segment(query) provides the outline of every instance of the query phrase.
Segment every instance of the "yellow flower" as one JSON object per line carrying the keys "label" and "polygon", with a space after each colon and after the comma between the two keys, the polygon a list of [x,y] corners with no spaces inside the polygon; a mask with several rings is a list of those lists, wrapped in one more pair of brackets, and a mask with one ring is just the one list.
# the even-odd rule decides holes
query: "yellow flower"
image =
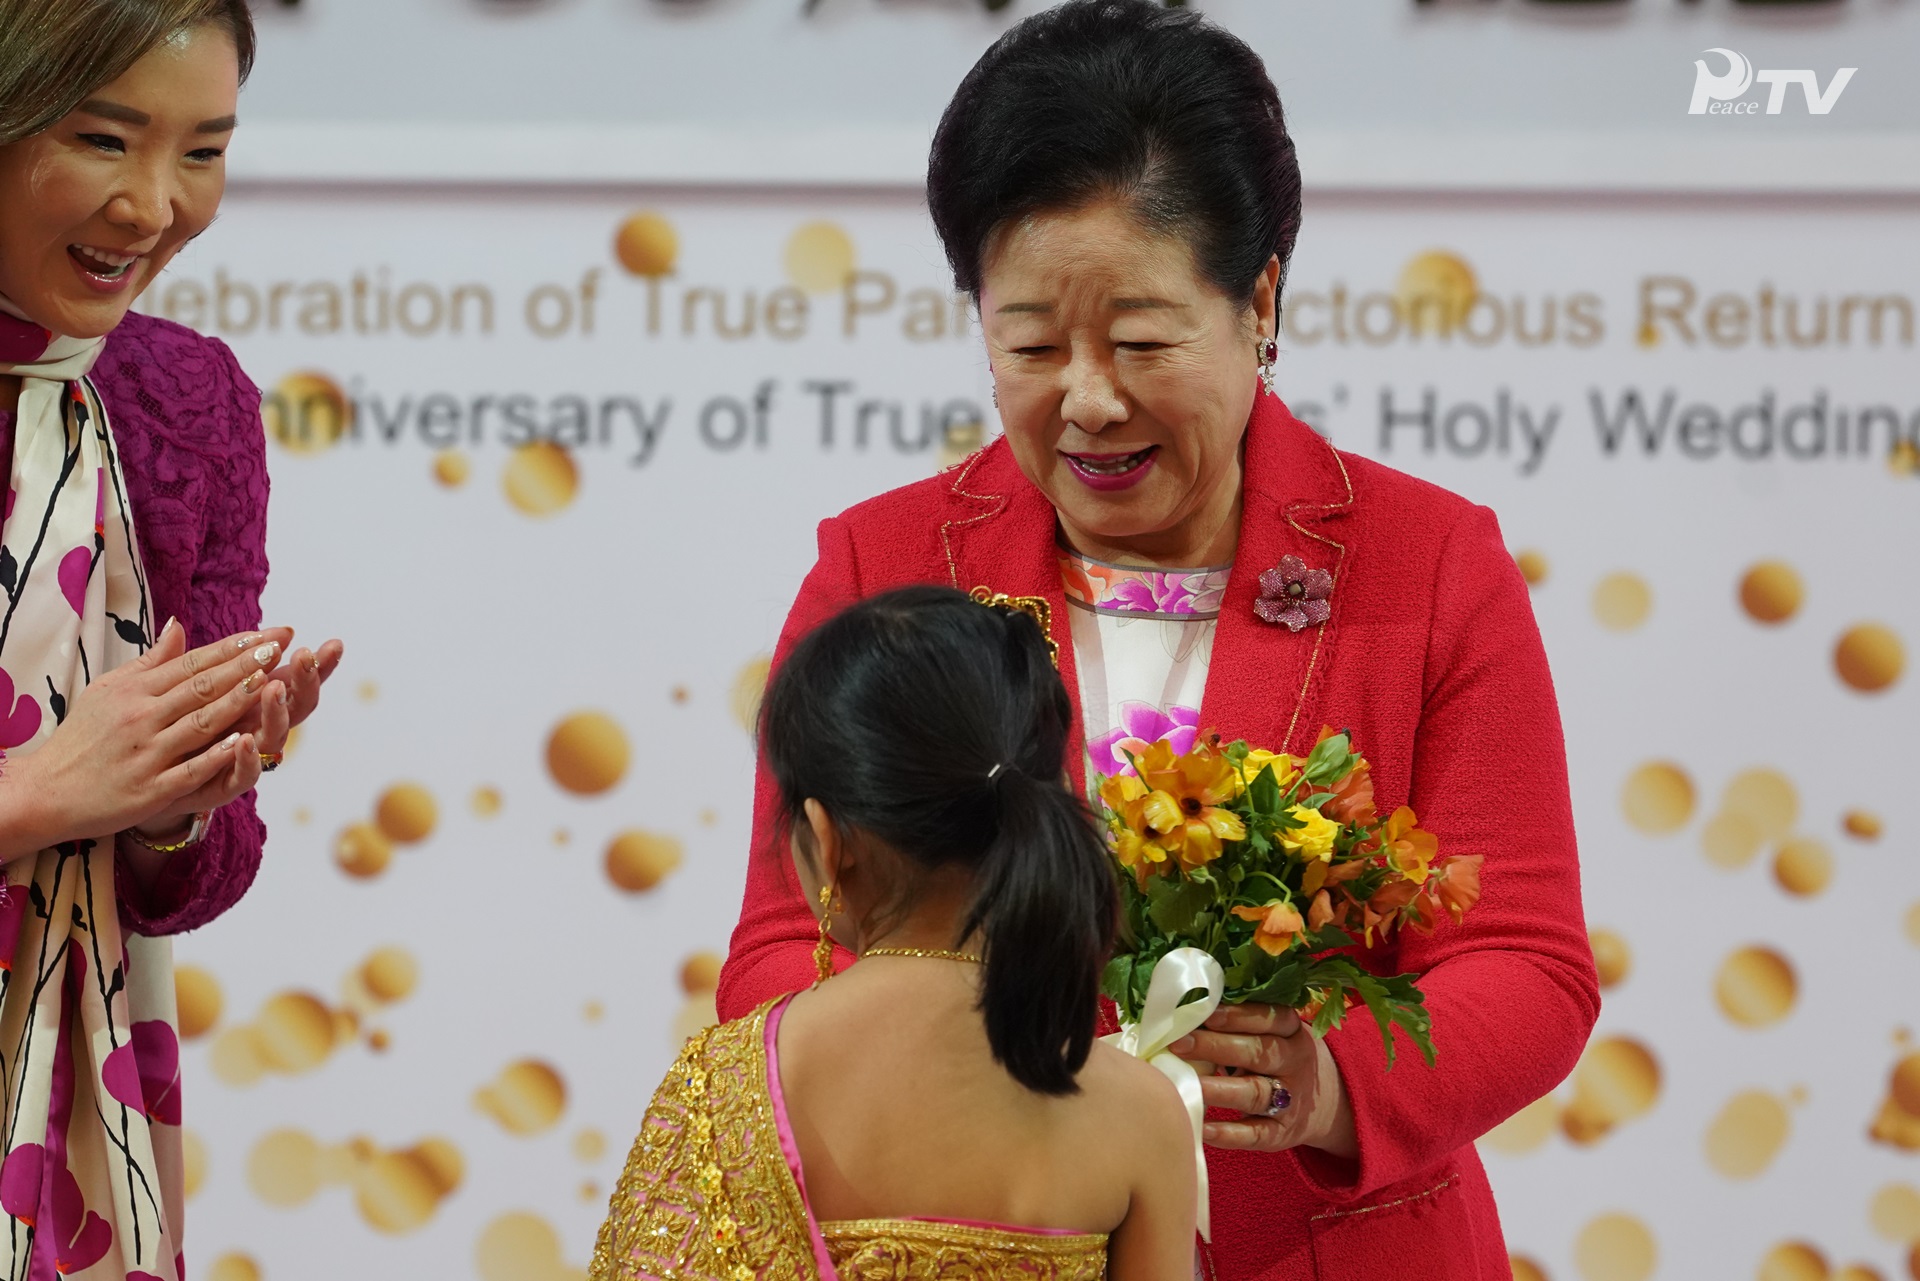
{"label": "yellow flower", "polygon": [[1109,813],[1108,825],[1116,858],[1143,883],[1149,874],[1164,867],[1169,857],[1168,851],[1154,839],[1154,833],[1144,814],[1145,804],[1151,793],[1139,778],[1132,775],[1114,775],[1103,780],[1099,789],[1100,798]]}
{"label": "yellow flower", "polygon": [[1297,772],[1297,764],[1289,754],[1276,753],[1263,749],[1250,749],[1244,762],[1244,776],[1249,783],[1258,777],[1263,768],[1271,763],[1276,783],[1283,791],[1290,786]]}
{"label": "yellow flower", "polygon": [[1341,829],[1339,824],[1308,808],[1296,805],[1290,808],[1289,815],[1305,825],[1279,833],[1281,843],[1285,849],[1305,859],[1327,862],[1331,860],[1335,840]]}
{"label": "yellow flower", "polygon": [[1177,756],[1164,739],[1151,745],[1138,761],[1143,784],[1151,789],[1140,803],[1142,817],[1159,842],[1189,872],[1219,858],[1224,841],[1245,839],[1247,829],[1239,816],[1221,805],[1234,798],[1243,787],[1237,769],[1223,756],[1202,745],[1184,755]]}

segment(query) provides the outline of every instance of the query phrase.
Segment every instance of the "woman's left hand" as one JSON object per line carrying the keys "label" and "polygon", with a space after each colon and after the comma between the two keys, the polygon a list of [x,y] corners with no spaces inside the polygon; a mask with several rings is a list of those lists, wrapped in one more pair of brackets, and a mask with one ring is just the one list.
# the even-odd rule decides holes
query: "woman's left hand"
{"label": "woman's left hand", "polygon": [[254,733],[258,752],[263,756],[274,756],[284,751],[291,729],[305,721],[317,708],[324,684],[337,668],[344,654],[343,641],[331,639],[322,644],[317,651],[303,648],[293,651],[282,665],[270,673],[257,707],[234,726],[237,731]]}
{"label": "woman's left hand", "polygon": [[[1344,1084],[1328,1047],[1289,1009],[1266,1004],[1222,1006],[1199,1031],[1173,1044],[1170,1051],[1200,1068],[1202,1096],[1208,1106],[1242,1112],[1240,1121],[1206,1122],[1203,1141],[1216,1147],[1263,1151],[1309,1146],[1349,1160],[1357,1155],[1354,1119]],[[1270,1112],[1277,1090],[1285,1088],[1291,1104]]]}

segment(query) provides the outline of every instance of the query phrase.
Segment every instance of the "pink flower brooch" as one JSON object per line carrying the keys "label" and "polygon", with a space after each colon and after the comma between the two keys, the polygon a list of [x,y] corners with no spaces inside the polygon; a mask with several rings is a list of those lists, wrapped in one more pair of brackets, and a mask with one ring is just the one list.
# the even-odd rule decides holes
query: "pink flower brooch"
{"label": "pink flower brooch", "polygon": [[1328,622],[1331,612],[1329,598],[1333,584],[1332,574],[1324,569],[1310,569],[1299,557],[1289,554],[1259,577],[1260,595],[1253,606],[1257,616],[1268,623],[1283,624],[1296,633],[1310,625],[1318,626]]}

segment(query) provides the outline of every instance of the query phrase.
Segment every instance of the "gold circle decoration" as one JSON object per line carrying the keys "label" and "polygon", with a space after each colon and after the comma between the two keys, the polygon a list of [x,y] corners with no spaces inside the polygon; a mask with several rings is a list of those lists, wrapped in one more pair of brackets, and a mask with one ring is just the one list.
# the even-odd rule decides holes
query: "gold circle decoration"
{"label": "gold circle decoration", "polygon": [[1920,1053],[1905,1055],[1896,1065],[1892,1072],[1889,1085],[1889,1092],[1896,1106],[1911,1116],[1920,1116]]}
{"label": "gold circle decoration", "polygon": [[1847,812],[1843,817],[1842,826],[1847,835],[1862,841],[1877,841],[1883,833],[1884,826],[1879,816],[1871,812],[1859,809],[1854,809]]}
{"label": "gold circle decoration", "polygon": [[1799,837],[1788,841],[1777,850],[1773,865],[1773,873],[1776,881],[1784,891],[1797,897],[1811,897],[1824,891],[1831,882],[1834,868],[1833,857],[1824,844],[1811,838]]}
{"label": "gold circle decoration", "polygon": [[1884,1275],[1877,1269],[1869,1265],[1861,1263],[1850,1263],[1838,1269],[1833,1275],[1832,1281],[1885,1281]]}
{"label": "gold circle decoration", "polygon": [[311,370],[289,373],[261,399],[261,416],[267,436],[288,452],[299,455],[315,455],[331,449],[349,432],[353,423],[353,406],[337,383],[326,374]]}
{"label": "gold circle decoration", "polygon": [[1560,1121],[1560,1104],[1550,1093],[1528,1105],[1488,1132],[1480,1141],[1481,1145],[1510,1156],[1525,1155],[1538,1149],[1548,1141]]}
{"label": "gold circle decoration", "polygon": [[1804,587],[1799,575],[1791,566],[1781,561],[1771,560],[1760,562],[1750,567],[1741,580],[1738,593],[1742,609],[1755,621],[1771,625],[1787,621],[1798,612],[1804,597]]}
{"label": "gold circle decoration", "polygon": [[334,862],[346,874],[357,879],[367,879],[380,875],[391,862],[393,850],[390,840],[373,824],[355,823],[342,830],[336,838],[333,850]]}
{"label": "gold circle decoration", "polygon": [[382,1152],[364,1166],[355,1180],[355,1205],[364,1220],[378,1231],[396,1235],[415,1231],[430,1220],[440,1200],[438,1181],[434,1170],[410,1152]]}
{"label": "gold circle decoration", "polygon": [[580,1130],[575,1136],[572,1145],[573,1154],[579,1160],[588,1164],[599,1160],[605,1155],[607,1144],[605,1136],[597,1130],[589,1128]]}
{"label": "gold circle decoration", "polygon": [[674,837],[637,830],[625,830],[616,835],[606,848],[604,859],[605,874],[615,887],[630,895],[652,890],[683,863],[684,854],[682,843]]}
{"label": "gold circle decoration", "polygon": [[229,1086],[244,1088],[259,1081],[267,1069],[256,1030],[251,1025],[228,1028],[214,1040],[209,1053],[209,1065],[216,1078]]}
{"label": "gold circle decoration", "polygon": [[1678,830],[1691,819],[1695,801],[1695,791],[1691,778],[1681,767],[1671,762],[1653,761],[1640,765],[1628,778],[1622,794],[1622,810],[1629,823],[1641,832],[1651,835],[1664,835]]}
{"label": "gold circle decoration", "polygon": [[683,992],[690,996],[716,993],[724,959],[719,953],[711,951],[701,951],[690,954],[684,961],[679,972],[679,980]]}
{"label": "gold circle decoration", "polygon": [[1721,1010],[1733,1022],[1744,1027],[1759,1028],[1779,1022],[1792,1012],[1798,996],[1797,975],[1791,963],[1780,953],[1768,947],[1755,945],[1737,949],[1723,962],[1716,978],[1715,995]]}
{"label": "gold circle decoration", "polygon": [[1789,1136],[1791,1127],[1789,1114],[1783,1101],[1765,1091],[1749,1090],[1735,1095],[1722,1109],[1709,1126],[1704,1140],[1708,1163],[1724,1177],[1733,1180],[1749,1180],[1762,1174],[1772,1163]]}
{"label": "gold circle decoration", "polygon": [[1916,946],[1920,946],[1920,902],[1916,902],[1909,907],[1903,922],[1905,934],[1909,942]]}
{"label": "gold circle decoration", "polygon": [[1605,627],[1614,631],[1624,632],[1633,630],[1645,622],[1651,611],[1653,600],[1651,588],[1641,577],[1629,572],[1617,572],[1604,577],[1595,588],[1592,605],[1596,619]]}
{"label": "gold circle decoration", "polygon": [[179,1037],[190,1041],[204,1035],[218,1023],[223,1007],[223,997],[219,983],[211,973],[197,966],[182,964],[175,968],[176,1007]]}
{"label": "gold circle decoration", "polygon": [[280,1072],[299,1073],[312,1070],[325,1061],[335,1046],[336,1022],[333,1011],[310,993],[291,991],[276,995],[265,1003],[254,1026],[262,1059],[266,1066]]}
{"label": "gold circle decoration", "polygon": [[630,748],[624,731],[611,717],[599,711],[581,711],[569,715],[559,722],[550,733],[546,746],[546,762],[551,777],[562,789],[577,795],[596,795],[606,791],[622,780],[630,760]]}
{"label": "gold circle decoration", "polygon": [[771,659],[763,655],[748,661],[737,673],[730,692],[730,707],[736,723],[751,734],[756,732],[760,704],[770,675]]}
{"label": "gold circle decoration", "polygon": [[1869,622],[1856,625],[1841,635],[1832,654],[1835,669],[1841,680],[1852,689],[1866,693],[1875,693],[1885,690],[1898,680],[1904,667],[1904,648],[1898,635],[1883,624]]}
{"label": "gold circle decoration", "polygon": [[1570,1140],[1583,1145],[1595,1143],[1618,1125],[1645,1115],[1658,1102],[1663,1074],[1651,1049],[1631,1037],[1613,1036],[1591,1042],[1572,1074],[1573,1097],[1561,1119],[1562,1130]]}
{"label": "gold circle decoration", "polygon": [[383,835],[396,844],[411,844],[427,839],[437,824],[437,805],[431,793],[417,783],[403,782],[395,784],[382,793],[376,805],[375,824]]}
{"label": "gold circle decoration", "polygon": [[438,1195],[443,1197],[457,1190],[464,1178],[465,1166],[464,1158],[453,1144],[444,1138],[430,1137],[415,1145],[409,1153],[428,1173]]}
{"label": "gold circle decoration", "polygon": [[1611,930],[1597,929],[1590,932],[1590,942],[1601,988],[1612,988],[1625,981],[1632,969],[1631,949],[1623,936]]}
{"label": "gold circle decoration", "polygon": [[1470,264],[1458,254],[1444,250],[1429,250],[1416,255],[1403,268],[1397,283],[1395,301],[1409,333],[1417,335],[1447,336],[1462,325],[1479,292],[1476,276]]}
{"label": "gold circle decoration", "polygon": [[1744,815],[1722,810],[1704,825],[1701,832],[1701,847],[1709,862],[1722,869],[1736,870],[1750,863],[1762,847],[1763,837],[1758,827]]}
{"label": "gold circle decoration", "polygon": [[1877,1234],[1892,1243],[1907,1244],[1920,1239],[1920,1191],[1905,1183],[1891,1183],[1880,1187],[1869,1204],[1869,1221]]}
{"label": "gold circle decoration", "polygon": [[525,1135],[540,1133],[556,1124],[564,1110],[567,1096],[564,1082],[555,1068],[535,1060],[522,1060],[510,1065],[493,1081],[476,1092],[474,1104],[512,1134]]}
{"label": "gold circle decoration", "polygon": [[412,993],[418,981],[419,968],[416,959],[405,948],[389,945],[373,952],[360,967],[359,977],[368,994],[381,1003],[392,1003],[403,999]]}
{"label": "gold circle decoration", "polygon": [[208,1153],[204,1142],[196,1131],[184,1130],[181,1135],[182,1151],[182,1175],[183,1191],[186,1198],[192,1199],[205,1184],[208,1170]]}
{"label": "gold circle decoration", "polygon": [[559,1234],[547,1221],[531,1213],[516,1211],[497,1216],[482,1232],[475,1247],[475,1266],[482,1281],[568,1281],[570,1274],[563,1261]]}
{"label": "gold circle decoration", "polygon": [[855,269],[856,255],[853,241],[847,232],[836,223],[822,220],[806,223],[795,230],[787,241],[783,261],[791,284],[809,293],[835,293],[846,287],[848,278]]}
{"label": "gold circle decoration", "polygon": [[503,474],[503,489],[511,505],[523,514],[538,518],[550,517],[570,506],[576,498],[579,485],[578,469],[571,455],[562,445],[549,441],[539,440],[517,447],[508,458]]}
{"label": "gold circle decoration", "polygon": [[249,1157],[247,1169],[248,1184],[257,1196],[268,1204],[283,1208],[294,1208],[311,1199],[320,1189],[320,1146],[313,1137],[300,1130],[288,1128],[272,1131],[256,1142]]}
{"label": "gold circle decoration", "polygon": [[1829,1265],[1825,1256],[1814,1246],[1806,1242],[1790,1241],[1774,1246],[1763,1259],[1757,1274],[1757,1281],[1829,1281]]}
{"label": "gold circle decoration", "polygon": [[1777,770],[1762,767],[1745,770],[1728,782],[1723,794],[1722,811],[1745,818],[1765,842],[1779,842],[1787,837],[1799,813],[1799,799],[1792,781]]}
{"label": "gold circle decoration", "polygon": [[1512,1281],[1551,1281],[1543,1266],[1527,1256],[1513,1254],[1510,1258],[1510,1268],[1512,1275]]}
{"label": "gold circle decoration", "polygon": [[646,210],[634,213],[622,222],[614,237],[614,255],[625,270],[638,277],[655,278],[671,275],[676,268],[679,249],[679,238],[673,224],[658,212]]}
{"label": "gold circle decoration", "polygon": [[436,454],[431,468],[435,481],[443,487],[451,489],[463,486],[471,475],[472,465],[470,458],[464,452],[457,449],[445,449]]}
{"label": "gold circle decoration", "polygon": [[1550,572],[1549,562],[1543,553],[1532,549],[1526,549],[1517,553],[1514,558],[1518,568],[1529,587],[1537,587],[1545,584]]}
{"label": "gold circle decoration", "polygon": [[263,1281],[264,1274],[259,1262],[246,1254],[230,1252],[217,1257],[210,1266],[207,1273],[207,1281]]}
{"label": "gold circle decoration", "polygon": [[1575,1267],[1586,1281],[1644,1281],[1652,1275],[1658,1259],[1657,1243],[1649,1229],[1637,1218],[1622,1212],[1600,1215],[1587,1224],[1577,1236],[1574,1249]]}
{"label": "gold circle decoration", "polygon": [[490,785],[483,785],[474,790],[470,799],[470,808],[475,815],[483,819],[489,819],[498,815],[502,810],[504,801],[500,789]]}

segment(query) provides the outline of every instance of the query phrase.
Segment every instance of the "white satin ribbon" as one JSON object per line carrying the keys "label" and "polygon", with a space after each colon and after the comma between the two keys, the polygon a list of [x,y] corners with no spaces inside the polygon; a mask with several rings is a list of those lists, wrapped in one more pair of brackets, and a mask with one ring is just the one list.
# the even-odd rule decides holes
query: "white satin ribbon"
{"label": "white satin ribbon", "polygon": [[[1224,989],[1224,970],[1208,952],[1187,946],[1168,953],[1155,965],[1139,1023],[1124,1024],[1121,1031],[1101,1039],[1129,1054],[1147,1061],[1175,1084],[1185,1104],[1192,1127],[1197,1177],[1197,1227],[1202,1238],[1210,1242],[1208,1174],[1202,1136],[1205,1108],[1198,1074],[1188,1063],[1167,1051],[1168,1046],[1199,1028],[1218,1008]],[[1207,997],[1184,1005],[1178,1003],[1187,992],[1204,988]]]}

